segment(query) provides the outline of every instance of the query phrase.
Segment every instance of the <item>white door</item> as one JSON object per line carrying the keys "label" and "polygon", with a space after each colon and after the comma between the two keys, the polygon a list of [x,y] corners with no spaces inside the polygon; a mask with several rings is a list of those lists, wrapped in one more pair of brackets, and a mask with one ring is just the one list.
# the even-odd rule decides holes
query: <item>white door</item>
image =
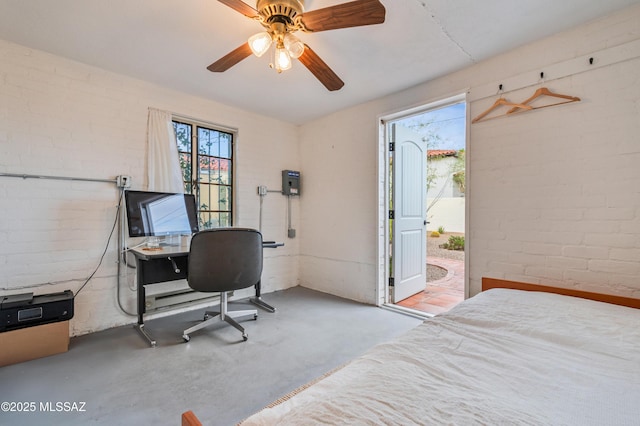
{"label": "white door", "polygon": [[391,126],[390,133],[391,141],[394,145],[393,166],[393,234],[392,238],[393,246],[393,269],[394,297],[393,304],[426,289],[426,161],[427,147],[421,136],[395,122]]}

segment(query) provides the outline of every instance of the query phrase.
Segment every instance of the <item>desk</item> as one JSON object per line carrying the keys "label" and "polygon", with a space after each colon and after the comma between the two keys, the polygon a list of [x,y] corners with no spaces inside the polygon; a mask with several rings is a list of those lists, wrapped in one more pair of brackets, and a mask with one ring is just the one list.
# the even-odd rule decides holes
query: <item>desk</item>
{"label": "desk", "polygon": [[[276,309],[262,300],[261,297],[261,282],[258,282],[255,287],[256,296],[250,299],[250,302],[261,308],[273,313]],[[263,248],[275,248],[279,247],[284,246],[284,243],[278,243],[274,241],[263,241]]]}
{"label": "desk", "polygon": [[149,343],[152,347],[156,347],[156,342],[145,329],[144,320],[144,314],[146,311],[146,294],[145,285],[177,280],[186,279],[188,271],[188,260],[189,248],[186,246],[164,246],[158,249],[152,249],[138,248],[130,250],[136,259],[137,289],[137,311],[138,321],[136,327],[141,334]]}
{"label": "desk", "polygon": [[[156,340],[145,330],[144,315],[146,311],[146,295],[145,285],[155,284],[175,280],[186,279],[188,275],[188,264],[189,246],[182,245],[180,246],[163,246],[158,249],[135,248],[130,250],[136,259],[137,285],[137,312],[138,320],[136,328],[152,347],[156,347]],[[270,312],[275,312],[276,309],[265,302],[261,298],[261,283],[259,282],[255,285],[256,295],[249,301]],[[285,244],[272,241],[263,241],[263,248],[275,248],[280,247]]]}

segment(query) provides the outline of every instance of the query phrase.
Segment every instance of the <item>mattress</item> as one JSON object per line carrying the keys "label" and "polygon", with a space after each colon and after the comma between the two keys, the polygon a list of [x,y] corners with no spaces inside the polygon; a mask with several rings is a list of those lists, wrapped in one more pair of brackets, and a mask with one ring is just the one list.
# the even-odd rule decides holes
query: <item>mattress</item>
{"label": "mattress", "polygon": [[494,289],[476,295],[447,312],[426,321],[414,329],[390,342],[379,345],[329,376],[281,403],[261,411],[244,421],[241,425],[308,425],[312,424],[371,425],[418,425],[433,424],[466,425],[484,424],[489,425],[637,425],[640,421],[640,310],[556,294],[502,289]]}

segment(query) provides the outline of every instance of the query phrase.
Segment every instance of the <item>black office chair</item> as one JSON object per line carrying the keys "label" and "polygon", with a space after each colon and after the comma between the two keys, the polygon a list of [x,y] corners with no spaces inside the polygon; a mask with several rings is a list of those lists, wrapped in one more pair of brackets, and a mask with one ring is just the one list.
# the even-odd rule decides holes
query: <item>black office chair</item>
{"label": "black office chair", "polygon": [[198,292],[220,292],[220,312],[214,312],[206,311],[204,321],[184,331],[183,338],[186,342],[190,340],[189,334],[219,321],[225,321],[240,331],[244,340],[249,339],[244,328],[233,319],[250,315],[257,320],[257,310],[227,311],[227,292],[255,286],[260,280],[263,267],[263,250],[261,233],[254,229],[236,228],[220,228],[202,231],[197,233],[192,237],[188,263],[188,275],[187,280],[190,287]]}

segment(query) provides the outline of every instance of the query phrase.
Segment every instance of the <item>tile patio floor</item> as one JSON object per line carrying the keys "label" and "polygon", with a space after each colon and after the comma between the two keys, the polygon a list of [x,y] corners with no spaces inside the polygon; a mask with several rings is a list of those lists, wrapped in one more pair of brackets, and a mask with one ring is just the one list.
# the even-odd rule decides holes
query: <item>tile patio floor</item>
{"label": "tile patio floor", "polygon": [[432,265],[438,266],[447,270],[447,275],[443,278],[426,284],[425,290],[395,304],[397,305],[421,311],[431,314],[438,314],[446,311],[460,302],[464,300],[464,261],[459,260],[431,257],[427,257],[427,266]]}

